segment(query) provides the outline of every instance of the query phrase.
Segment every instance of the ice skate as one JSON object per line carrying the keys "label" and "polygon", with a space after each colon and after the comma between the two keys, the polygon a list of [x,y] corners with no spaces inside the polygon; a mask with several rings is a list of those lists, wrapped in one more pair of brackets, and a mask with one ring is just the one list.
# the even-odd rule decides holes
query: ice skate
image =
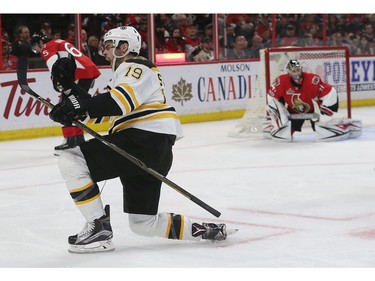
{"label": "ice skate", "polygon": [[110,223],[110,209],[109,205],[105,205],[105,215],[100,218],[90,222],[86,222],[85,226],[81,232],[68,238],[69,247],[68,251],[72,253],[89,253],[109,251],[114,250],[114,246],[111,240],[113,236],[112,229]]}
{"label": "ice skate", "polygon": [[63,150],[73,148],[84,142],[85,140],[83,135],[78,135],[80,136],[74,136],[66,138],[61,145],[56,146],[54,149],[54,154],[55,156],[59,156]]}
{"label": "ice skate", "polygon": [[193,223],[192,228],[192,235],[195,237],[202,235],[201,236],[203,240],[209,240],[214,242],[217,241],[221,241],[226,240],[227,236],[235,233],[239,230],[235,229],[231,230],[227,230],[227,228],[225,224],[204,223],[200,224],[196,223]]}

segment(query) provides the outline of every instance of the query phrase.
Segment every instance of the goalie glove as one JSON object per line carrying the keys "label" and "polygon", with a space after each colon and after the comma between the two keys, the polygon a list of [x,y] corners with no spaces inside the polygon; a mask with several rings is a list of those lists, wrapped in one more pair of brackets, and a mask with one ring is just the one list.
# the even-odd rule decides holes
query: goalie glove
{"label": "goalie glove", "polygon": [[320,112],[324,115],[333,116],[334,112],[334,111],[330,109],[330,108],[323,105],[320,105]]}
{"label": "goalie glove", "polygon": [[54,121],[60,123],[65,126],[71,126],[73,120],[84,119],[87,115],[87,104],[86,99],[79,96],[71,95],[67,97],[63,97],[62,102],[54,106],[48,116]]}
{"label": "goalie glove", "polygon": [[321,114],[324,115],[333,116],[335,112],[337,112],[339,107],[338,96],[336,89],[333,87],[332,87],[329,93],[324,96],[317,101],[318,105],[320,109]]}

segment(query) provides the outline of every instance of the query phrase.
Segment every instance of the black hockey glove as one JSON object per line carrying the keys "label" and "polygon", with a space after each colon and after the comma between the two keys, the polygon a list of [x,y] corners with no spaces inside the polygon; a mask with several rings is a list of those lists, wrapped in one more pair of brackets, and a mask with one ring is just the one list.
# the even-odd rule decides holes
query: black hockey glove
{"label": "black hockey glove", "polygon": [[31,46],[28,42],[22,41],[18,41],[16,45],[15,43],[12,47],[12,49],[11,54],[12,54],[18,57],[22,57],[24,56],[28,57],[32,54],[32,50]]}
{"label": "black hockey glove", "polygon": [[53,84],[55,90],[59,92],[64,91],[64,92],[68,91],[73,87],[75,79],[76,65],[76,64],[75,60],[73,56],[69,54],[69,57],[66,57],[60,58],[53,64],[51,72],[51,76]]}
{"label": "black hockey glove", "polygon": [[58,122],[65,126],[71,126],[73,120],[84,119],[87,115],[87,106],[86,99],[79,96],[71,95],[67,97],[63,96],[63,101],[54,106],[49,114],[49,116],[53,121]]}

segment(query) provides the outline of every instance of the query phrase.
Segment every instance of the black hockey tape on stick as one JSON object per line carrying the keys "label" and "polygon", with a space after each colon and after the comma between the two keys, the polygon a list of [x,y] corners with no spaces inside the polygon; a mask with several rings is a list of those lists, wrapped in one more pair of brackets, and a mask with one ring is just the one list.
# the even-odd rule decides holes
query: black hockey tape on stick
{"label": "black hockey tape on stick", "polygon": [[[72,119],[72,123],[83,130],[127,159],[136,165],[164,183],[175,190],[207,211],[216,217],[220,217],[221,213],[204,202],[164,176],[160,174],[154,170],[146,166],[142,161],[121,149],[114,144],[108,141],[103,137],[95,131],[78,121]],[[38,100],[42,103],[50,108],[54,108],[54,105],[34,92],[29,86],[27,82],[28,57],[20,57],[18,61],[17,68],[17,77],[20,87],[24,90],[29,94]]]}

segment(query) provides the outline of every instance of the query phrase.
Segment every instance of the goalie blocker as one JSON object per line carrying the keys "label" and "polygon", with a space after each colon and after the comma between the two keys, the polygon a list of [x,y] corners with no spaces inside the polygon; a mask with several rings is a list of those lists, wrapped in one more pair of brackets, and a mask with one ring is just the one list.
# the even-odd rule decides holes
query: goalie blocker
{"label": "goalie blocker", "polygon": [[310,120],[312,127],[315,132],[317,141],[339,141],[354,138],[358,138],[362,133],[362,123],[360,120],[356,120],[343,118],[334,118],[333,112],[329,112],[332,116],[324,115],[320,115],[321,110],[327,115],[327,112],[318,105],[316,101],[313,100],[314,108],[314,113],[290,114],[285,107],[285,106],[273,97],[269,97],[269,102],[266,106],[267,117],[263,123],[263,135],[267,138],[279,141],[292,141],[294,132],[292,124],[292,120]]}

